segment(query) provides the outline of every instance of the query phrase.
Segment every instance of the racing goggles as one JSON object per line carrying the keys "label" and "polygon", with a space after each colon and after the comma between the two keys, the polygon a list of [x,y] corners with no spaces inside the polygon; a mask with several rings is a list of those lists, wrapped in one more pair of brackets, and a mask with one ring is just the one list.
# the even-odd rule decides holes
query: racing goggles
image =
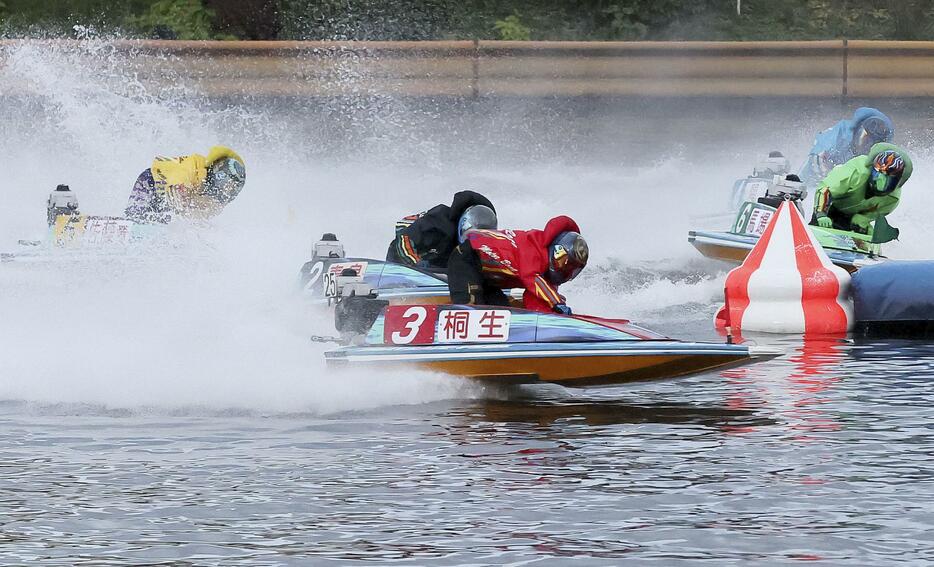
{"label": "racing goggles", "polygon": [[559,240],[565,241],[553,244],[549,248],[550,255],[548,272],[550,281],[555,284],[565,283],[575,278],[583,269],[586,265],[588,253],[586,244],[580,236],[575,233],[565,233]]}
{"label": "racing goggles", "polygon": [[864,128],[861,127],[856,141],[855,148],[857,153],[861,154],[868,153],[871,147],[878,141],[875,136]]}
{"label": "racing goggles", "polygon": [[863,122],[859,127],[855,145],[856,152],[861,154],[868,153],[874,144],[887,140],[891,138],[891,133],[889,129],[881,119],[877,118],[870,118]]}
{"label": "racing goggles", "polygon": [[893,191],[898,185],[901,175],[889,175],[873,168],[870,173],[871,185],[874,192],[878,194],[887,194]]}
{"label": "racing goggles", "polygon": [[242,163],[237,160],[228,158],[220,161],[212,165],[210,178],[205,191],[205,195],[212,197],[222,204],[227,204],[233,200],[242,190],[245,183],[245,169]]}

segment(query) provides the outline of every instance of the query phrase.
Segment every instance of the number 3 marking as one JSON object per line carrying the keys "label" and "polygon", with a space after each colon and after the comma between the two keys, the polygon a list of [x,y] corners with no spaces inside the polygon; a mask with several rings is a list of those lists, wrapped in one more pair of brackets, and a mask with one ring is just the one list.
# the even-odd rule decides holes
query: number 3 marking
{"label": "number 3 marking", "polygon": [[418,333],[420,327],[427,317],[427,311],[425,307],[421,306],[413,306],[406,310],[402,317],[404,320],[410,317],[415,317],[410,321],[405,321],[405,330],[409,332],[404,334],[398,331],[391,332],[391,339],[394,344],[410,344],[414,339]]}

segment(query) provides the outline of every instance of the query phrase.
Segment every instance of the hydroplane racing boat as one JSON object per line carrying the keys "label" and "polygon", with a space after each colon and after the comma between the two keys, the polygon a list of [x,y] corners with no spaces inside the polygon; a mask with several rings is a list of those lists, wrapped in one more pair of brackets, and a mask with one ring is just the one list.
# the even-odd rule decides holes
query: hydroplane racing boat
{"label": "hydroplane racing boat", "polygon": [[124,255],[130,246],[150,238],[164,229],[161,225],[144,224],[122,217],[87,215],[79,212],[77,199],[67,185],[59,185],[50,195],[47,207],[48,233],[46,240],[18,240],[19,251],[0,253],[0,262],[35,262],[86,257],[97,257],[109,254]]}
{"label": "hydroplane racing boat", "polygon": [[[775,151],[772,156],[754,170],[753,175],[741,181],[734,187],[733,202],[738,208],[730,228],[725,231],[691,230],[688,234],[688,241],[704,256],[737,264],[741,263],[755,245],[783,200],[792,200],[801,211],[803,201],[807,193],[804,186],[795,175],[785,175],[788,160]],[[897,232],[886,224],[884,217],[876,221],[873,234],[866,234],[809,226],[832,262],[852,273],[863,266],[876,264],[886,260],[881,254],[881,244],[894,238]],[[779,159],[784,161],[784,168],[773,163]],[[775,171],[782,171],[781,175],[771,175]]]}
{"label": "hydroplane racing boat", "polygon": [[325,353],[327,364],[334,366],[358,365],[381,369],[397,366],[411,366],[452,375],[504,383],[553,383],[571,387],[614,385],[638,381],[677,377],[752,363],[778,356],[778,352],[743,345],[690,342],[672,339],[626,321],[578,315],[570,316],[542,313],[516,308],[461,305],[384,305],[361,341]]}

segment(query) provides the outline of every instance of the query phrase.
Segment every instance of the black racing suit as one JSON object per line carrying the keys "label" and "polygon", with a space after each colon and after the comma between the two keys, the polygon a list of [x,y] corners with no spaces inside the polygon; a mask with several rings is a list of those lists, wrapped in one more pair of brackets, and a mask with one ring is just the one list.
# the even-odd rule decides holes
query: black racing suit
{"label": "black racing suit", "polygon": [[469,190],[455,193],[451,206],[437,205],[422,215],[410,225],[397,233],[396,237],[390,244],[386,257],[387,261],[408,265],[420,265],[438,269],[446,269],[451,252],[458,244],[458,224],[461,216],[467,208],[477,205],[484,205],[496,211],[491,202],[481,194]]}

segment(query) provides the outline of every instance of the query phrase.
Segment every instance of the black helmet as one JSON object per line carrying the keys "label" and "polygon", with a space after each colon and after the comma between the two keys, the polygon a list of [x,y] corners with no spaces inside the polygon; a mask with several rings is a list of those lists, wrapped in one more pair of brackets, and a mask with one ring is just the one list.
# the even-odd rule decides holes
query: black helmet
{"label": "black helmet", "polygon": [[854,131],[853,146],[853,150],[859,155],[863,155],[868,154],[872,146],[877,143],[890,140],[892,136],[891,130],[887,123],[881,118],[876,116],[872,116],[862,121]]}
{"label": "black helmet", "polygon": [[461,216],[458,222],[458,238],[459,242],[464,242],[466,231],[477,229],[484,229],[493,230],[497,229],[498,223],[496,214],[491,208],[484,205],[475,205],[467,208]]}
{"label": "black helmet", "polygon": [[232,201],[241,191],[245,183],[245,168],[242,162],[232,157],[216,160],[209,168],[204,193],[215,199],[221,204],[225,205]]}
{"label": "black helmet", "polygon": [[589,257],[588,245],[581,235],[571,230],[560,234],[549,246],[549,261],[548,278],[554,285],[559,285],[575,278],[586,265]]}

